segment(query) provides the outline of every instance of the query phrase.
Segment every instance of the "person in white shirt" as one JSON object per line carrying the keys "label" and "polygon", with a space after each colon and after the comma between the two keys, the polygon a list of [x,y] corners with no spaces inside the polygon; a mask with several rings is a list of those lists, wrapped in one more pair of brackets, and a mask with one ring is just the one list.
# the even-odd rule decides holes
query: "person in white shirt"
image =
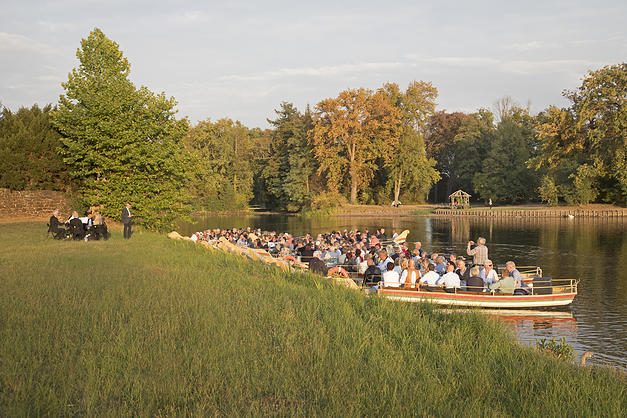
{"label": "person in white shirt", "polygon": [[429,264],[428,268],[428,272],[422,276],[420,280],[420,284],[422,284],[430,286],[436,286],[438,281],[440,277],[435,271],[435,267],[433,264]]}
{"label": "person in white shirt", "polygon": [[480,276],[483,280],[487,288],[492,284],[496,283],[499,279],[496,270],[494,270],[492,261],[489,259],[485,260],[484,269],[480,271]]}
{"label": "person in white shirt", "polygon": [[446,269],[446,273],[438,280],[437,284],[442,287],[449,289],[455,288],[461,285],[459,276],[454,272],[455,268],[455,263],[448,262]]}
{"label": "person in white shirt", "polygon": [[394,271],[394,262],[388,262],[387,267],[387,271],[383,272],[383,277],[384,287],[400,287],[400,277],[397,272]]}

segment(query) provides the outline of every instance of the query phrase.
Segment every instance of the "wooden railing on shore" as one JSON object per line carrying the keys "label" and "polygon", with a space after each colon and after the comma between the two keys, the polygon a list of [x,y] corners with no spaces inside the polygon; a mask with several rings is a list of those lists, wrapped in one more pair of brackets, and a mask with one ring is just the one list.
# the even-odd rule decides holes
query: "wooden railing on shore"
{"label": "wooden railing on shore", "polygon": [[435,209],[434,215],[455,216],[486,217],[513,217],[536,218],[546,218],[569,217],[569,216],[591,218],[623,218],[627,217],[627,209],[618,208],[609,210],[587,209],[547,209],[513,210],[507,209],[503,210],[495,209],[472,209],[468,210],[458,209]]}

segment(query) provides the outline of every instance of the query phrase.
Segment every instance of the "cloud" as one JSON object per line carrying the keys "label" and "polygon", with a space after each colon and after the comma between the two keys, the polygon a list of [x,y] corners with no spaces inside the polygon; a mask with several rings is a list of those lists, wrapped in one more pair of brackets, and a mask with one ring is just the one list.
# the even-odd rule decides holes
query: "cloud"
{"label": "cloud", "polygon": [[518,51],[533,51],[543,49],[548,49],[559,48],[560,44],[553,42],[547,42],[541,41],[535,40],[537,41],[533,41],[521,43],[516,43],[505,46],[506,49]]}
{"label": "cloud", "polygon": [[396,62],[364,62],[355,64],[345,64],[315,67],[288,67],[256,74],[246,75],[228,75],[217,78],[223,81],[259,81],[287,77],[326,77],[346,75],[362,72],[384,70],[405,67],[408,63]]}
{"label": "cloud", "polygon": [[4,51],[21,52],[27,51],[30,52],[50,52],[55,49],[44,43],[38,42],[24,36],[16,34],[4,32],[0,32],[0,50]]}

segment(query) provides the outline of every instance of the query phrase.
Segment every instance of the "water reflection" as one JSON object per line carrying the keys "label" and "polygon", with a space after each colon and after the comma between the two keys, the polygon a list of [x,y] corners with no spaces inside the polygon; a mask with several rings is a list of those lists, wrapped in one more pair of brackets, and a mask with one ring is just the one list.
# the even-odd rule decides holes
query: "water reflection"
{"label": "water reflection", "polygon": [[509,312],[494,315],[511,325],[522,342],[533,346],[539,338],[565,337],[577,352],[592,351],[596,356],[589,362],[610,363],[627,371],[627,303],[627,221],[619,219],[513,218],[498,219],[486,218],[424,218],[305,217],[276,215],[260,216],[247,216],[198,218],[195,224],[181,225],[180,232],[189,235],[195,231],[210,228],[226,228],[254,226],[269,230],[284,231],[297,235],[347,229],[385,227],[387,231],[410,229],[409,241],[422,241],[424,248],[438,252],[464,254],[467,241],[481,236],[486,237],[491,259],[500,264],[512,259],[519,265],[537,265],[542,266],[544,275],[555,278],[580,278],[579,294],[568,312],[548,315],[527,312],[518,316]]}

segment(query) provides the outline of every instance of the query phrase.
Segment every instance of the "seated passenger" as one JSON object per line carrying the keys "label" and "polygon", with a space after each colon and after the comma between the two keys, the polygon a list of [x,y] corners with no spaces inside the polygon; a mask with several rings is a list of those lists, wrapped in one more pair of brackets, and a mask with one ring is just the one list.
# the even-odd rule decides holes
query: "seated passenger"
{"label": "seated passenger", "polygon": [[394,262],[388,262],[387,267],[387,272],[383,273],[383,277],[384,287],[400,287],[400,277],[396,271],[394,271],[394,266],[395,268]]}
{"label": "seated passenger", "polygon": [[473,266],[470,270],[470,277],[466,281],[466,290],[471,291],[475,291],[482,292],[484,288],[484,281],[479,276],[480,271],[478,266]]}
{"label": "seated passenger", "polygon": [[445,262],[445,258],[441,255],[437,257],[437,263],[435,266],[435,271],[440,275],[442,275],[446,273],[447,265]]}
{"label": "seated passenger", "polygon": [[438,281],[440,277],[435,271],[435,267],[433,264],[429,263],[428,268],[428,272],[422,276],[420,280],[420,284],[422,284],[430,286],[436,286]]}
{"label": "seated passenger", "polygon": [[438,285],[447,289],[458,288],[460,287],[460,279],[458,275],[454,272],[455,268],[455,264],[451,262],[447,263],[446,273],[438,280],[437,285]]}
{"label": "seated passenger", "polygon": [[457,268],[456,272],[460,278],[462,288],[463,287],[465,287],[467,279],[470,277],[470,272],[466,265],[465,261],[461,259],[457,259]]}
{"label": "seated passenger", "polygon": [[415,265],[414,260],[410,258],[408,261],[406,258],[403,264],[407,264],[401,276],[401,282],[404,283],[403,287],[408,288],[414,288],[416,283],[419,279],[420,275],[419,271],[415,269]]}
{"label": "seated passenger", "polygon": [[506,271],[508,272],[509,276],[513,278],[515,283],[515,288],[520,288],[524,286],[524,280],[521,274],[516,268],[515,263],[512,261],[508,261],[506,264]]}
{"label": "seated passenger", "polygon": [[379,261],[378,265],[379,269],[383,272],[387,271],[387,266],[389,262],[393,262],[393,261],[388,255],[388,254],[387,250],[383,249],[379,251]]}
{"label": "seated passenger", "polygon": [[382,279],[382,275],[381,271],[378,266],[375,265],[372,258],[368,258],[367,263],[368,267],[364,273],[364,285],[377,285]]}
{"label": "seated passenger", "polygon": [[498,273],[494,270],[492,261],[489,259],[485,260],[484,269],[480,271],[480,276],[483,280],[487,289],[492,284],[498,281]]}
{"label": "seated passenger", "polygon": [[502,278],[495,283],[490,286],[490,290],[504,293],[513,294],[515,289],[515,282],[513,278],[509,276],[507,272],[504,272]]}

